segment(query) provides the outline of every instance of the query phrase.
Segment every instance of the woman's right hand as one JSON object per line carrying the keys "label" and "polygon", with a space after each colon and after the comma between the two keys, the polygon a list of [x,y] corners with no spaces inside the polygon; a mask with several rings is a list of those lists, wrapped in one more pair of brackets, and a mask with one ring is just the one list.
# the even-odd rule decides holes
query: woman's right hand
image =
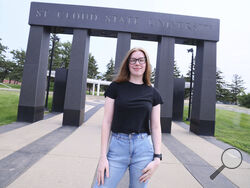
{"label": "woman's right hand", "polygon": [[100,157],[98,165],[97,175],[98,187],[100,184],[104,184],[104,173],[106,170],[106,176],[108,179],[109,175],[109,164],[106,156],[101,156],[103,157]]}

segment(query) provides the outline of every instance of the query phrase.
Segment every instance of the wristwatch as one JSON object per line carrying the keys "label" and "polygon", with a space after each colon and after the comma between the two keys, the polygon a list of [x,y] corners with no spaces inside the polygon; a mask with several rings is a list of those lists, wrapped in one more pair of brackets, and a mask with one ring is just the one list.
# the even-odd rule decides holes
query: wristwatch
{"label": "wristwatch", "polygon": [[160,158],[161,161],[162,159],[162,154],[154,154],[154,159],[155,157]]}

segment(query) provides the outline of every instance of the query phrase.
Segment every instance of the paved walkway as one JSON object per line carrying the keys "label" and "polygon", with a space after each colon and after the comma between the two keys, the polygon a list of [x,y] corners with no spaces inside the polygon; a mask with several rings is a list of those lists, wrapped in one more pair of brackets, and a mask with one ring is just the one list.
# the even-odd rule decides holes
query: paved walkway
{"label": "paved walkway", "polygon": [[[6,187],[11,188],[48,188],[52,187],[59,188],[90,188],[93,183],[97,166],[100,148],[101,123],[103,116],[103,97],[96,98],[88,95],[85,110],[85,121],[83,125],[79,127],[61,126],[62,120],[62,114],[47,114],[45,119],[31,124],[23,123],[15,123],[0,127],[0,188]],[[162,146],[163,160],[161,164],[150,181],[149,188],[153,188],[212,187],[228,188],[229,187],[250,187],[250,156],[243,152],[243,164],[238,168],[233,170],[225,169],[212,181],[209,177],[221,164],[220,158],[223,151],[230,146],[219,141],[212,137],[201,137],[189,132],[188,125],[178,122],[172,122],[172,134],[163,134]],[[128,171],[119,184],[118,188],[128,188]]]}

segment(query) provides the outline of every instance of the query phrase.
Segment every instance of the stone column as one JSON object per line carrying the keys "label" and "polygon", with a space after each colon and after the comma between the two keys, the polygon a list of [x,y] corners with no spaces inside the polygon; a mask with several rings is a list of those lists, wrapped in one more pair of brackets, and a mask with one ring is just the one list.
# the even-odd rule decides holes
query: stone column
{"label": "stone column", "polygon": [[129,33],[118,33],[117,42],[116,52],[115,63],[115,75],[117,75],[119,71],[121,64],[122,61],[127,53],[130,49],[131,38],[131,34]]}
{"label": "stone column", "polygon": [[92,90],[92,94],[94,97],[95,91],[95,83],[93,83]]}
{"label": "stone column", "polygon": [[154,85],[159,91],[163,100],[164,104],[162,105],[161,106],[161,122],[162,132],[165,133],[171,133],[172,112],[173,98],[174,78],[173,80],[174,60],[174,51],[175,39],[171,37],[161,37],[160,41],[158,43],[157,61],[156,68],[155,84]]}
{"label": "stone column", "polygon": [[97,92],[97,96],[101,95],[100,94],[100,83],[98,79]]}
{"label": "stone column", "polygon": [[24,66],[22,83],[19,101],[17,121],[34,122],[43,119],[44,115],[45,95],[47,76],[48,59],[49,49],[49,33],[44,27],[40,26],[31,26],[29,36],[27,49],[25,62]]}
{"label": "stone column", "polygon": [[79,126],[84,122],[85,104],[86,86],[88,67],[89,43],[89,38],[88,30],[80,29],[74,29],[73,34],[73,38],[70,62],[69,67],[67,81],[64,109],[63,120],[63,125],[68,125]]}
{"label": "stone column", "polygon": [[185,79],[183,78],[174,78],[174,87],[173,104],[173,111],[172,120],[177,121],[183,121],[183,111],[184,103],[185,83]]}
{"label": "stone column", "polygon": [[190,131],[191,131],[199,135],[203,135],[214,136],[215,120],[215,115],[216,93],[216,42],[204,41],[200,41],[197,46],[197,51],[195,65],[194,84],[192,104],[191,120],[190,125]]}
{"label": "stone column", "polygon": [[52,107],[52,111],[57,112],[63,112],[64,108],[65,95],[66,87],[67,77],[68,69],[62,68],[57,68],[55,72],[54,86],[53,95]]}

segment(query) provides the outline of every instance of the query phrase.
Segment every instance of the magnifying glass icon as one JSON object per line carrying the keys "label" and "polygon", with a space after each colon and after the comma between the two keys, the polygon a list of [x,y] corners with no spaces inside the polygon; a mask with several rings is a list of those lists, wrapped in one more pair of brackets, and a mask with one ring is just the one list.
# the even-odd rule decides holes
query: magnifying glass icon
{"label": "magnifying glass icon", "polygon": [[224,150],[221,156],[222,166],[217,169],[209,178],[213,180],[226,166],[226,168],[233,169],[238,168],[241,164],[243,159],[242,154],[238,149],[234,148],[226,148],[228,149]]}

